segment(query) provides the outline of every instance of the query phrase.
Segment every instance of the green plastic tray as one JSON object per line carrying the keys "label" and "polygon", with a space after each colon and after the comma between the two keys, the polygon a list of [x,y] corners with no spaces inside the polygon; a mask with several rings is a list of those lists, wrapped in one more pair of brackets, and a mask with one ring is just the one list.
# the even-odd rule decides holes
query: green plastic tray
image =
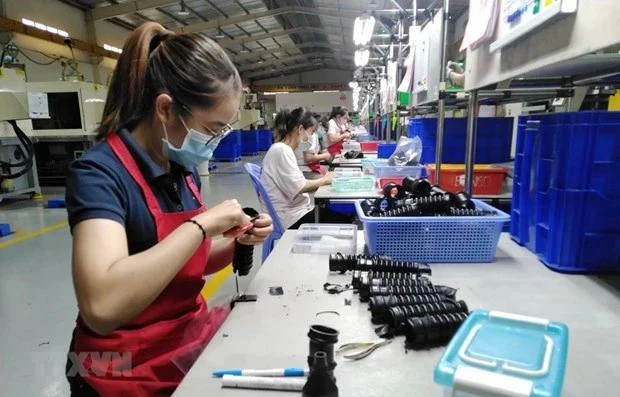
{"label": "green plastic tray", "polygon": [[364,191],[366,192],[372,190],[375,186],[375,178],[367,176],[362,177],[336,177],[332,182],[332,189],[336,192],[353,192]]}

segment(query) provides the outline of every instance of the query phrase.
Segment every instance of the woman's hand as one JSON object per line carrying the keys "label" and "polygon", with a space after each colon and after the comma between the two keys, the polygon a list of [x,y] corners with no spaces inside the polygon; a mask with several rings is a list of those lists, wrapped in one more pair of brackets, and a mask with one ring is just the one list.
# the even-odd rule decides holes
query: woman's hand
{"label": "woman's hand", "polygon": [[247,245],[257,245],[262,243],[273,231],[273,225],[272,218],[268,214],[262,213],[254,221],[254,227],[249,231],[241,236],[237,237],[237,241],[242,244]]}
{"label": "woman's hand", "polygon": [[323,185],[327,185],[331,184],[333,180],[337,175],[335,172],[331,171],[332,172],[328,172],[323,176],[320,179]]}
{"label": "woman's hand", "polygon": [[231,200],[227,200],[211,208],[194,218],[199,223],[204,227],[208,235],[213,236],[219,235],[234,227],[246,225],[250,220],[250,219],[243,211],[241,206],[237,200],[233,199]]}

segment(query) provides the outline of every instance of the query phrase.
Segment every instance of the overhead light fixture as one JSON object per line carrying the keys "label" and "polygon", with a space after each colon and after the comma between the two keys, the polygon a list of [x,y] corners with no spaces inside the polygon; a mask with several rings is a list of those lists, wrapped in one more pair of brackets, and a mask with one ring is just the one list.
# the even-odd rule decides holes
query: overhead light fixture
{"label": "overhead light fixture", "polygon": [[353,89],[357,88],[359,85],[360,84],[356,81],[352,81],[348,83],[348,86]]}
{"label": "overhead light fixture", "polygon": [[353,37],[354,45],[359,46],[367,45],[370,41],[371,38],[374,31],[375,23],[375,17],[368,15],[364,15],[356,18],[354,24]]}
{"label": "overhead light fixture", "polygon": [[223,30],[220,28],[222,27],[218,27],[217,32],[215,36],[215,38],[222,39],[226,37],[224,34]]}
{"label": "overhead light fixture", "polygon": [[250,51],[244,46],[242,46],[241,51],[240,49],[239,53],[249,53]]}
{"label": "overhead light fixture", "polygon": [[263,95],[268,96],[282,94],[289,94],[289,92],[288,91],[285,91],[281,92],[263,92]]}
{"label": "overhead light fixture", "polygon": [[21,23],[22,21],[22,24],[27,26],[36,28],[40,30],[48,32],[52,34],[58,35],[62,37],[68,37],[69,35],[66,31],[31,20],[26,18],[22,18]]}
{"label": "overhead light fixture", "polygon": [[260,59],[256,62],[259,64],[261,64],[265,62],[261,59]]}
{"label": "overhead light fixture", "polygon": [[357,50],[354,55],[354,59],[356,67],[362,67],[367,65],[369,58],[369,51],[370,50],[367,49],[363,50]]}
{"label": "overhead light fixture", "polygon": [[315,93],[338,93],[341,91],[337,90],[315,90],[311,92]]}
{"label": "overhead light fixture", "polygon": [[377,8],[377,5],[376,0],[370,0],[369,4],[368,5],[369,8]]}
{"label": "overhead light fixture", "polygon": [[120,48],[113,46],[112,46],[108,44],[104,44],[103,47],[105,50],[117,53],[119,54],[123,52],[122,51]]}
{"label": "overhead light fixture", "polygon": [[187,9],[184,1],[181,1],[181,8],[177,13],[177,15],[182,16],[186,16],[190,15],[190,13]]}

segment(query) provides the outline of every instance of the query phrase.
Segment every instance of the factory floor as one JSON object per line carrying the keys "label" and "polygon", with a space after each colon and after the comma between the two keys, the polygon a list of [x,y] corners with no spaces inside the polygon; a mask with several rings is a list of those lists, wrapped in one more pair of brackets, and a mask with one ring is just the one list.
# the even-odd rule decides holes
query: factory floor
{"label": "factory floor", "polygon": [[[37,396],[62,397],[70,395],[64,374],[67,350],[77,313],[77,308],[71,278],[71,239],[64,209],[48,209],[43,206],[48,198],[64,197],[64,188],[43,188],[43,200],[6,200],[0,203],[0,224],[8,222],[16,233],[0,239],[0,337],[0,396],[6,397],[21,396]],[[243,171],[243,162],[259,162],[261,157],[247,157],[236,163],[217,163],[217,168],[208,176],[202,177],[202,194],[208,206],[230,198],[236,198],[243,206],[260,207],[248,176]],[[235,281],[229,268],[209,278],[206,282],[203,294],[212,306],[222,304],[236,294]],[[252,274],[239,280],[241,291],[250,280],[259,266],[254,266]],[[261,250],[259,246],[255,250],[255,264],[259,264]]]}

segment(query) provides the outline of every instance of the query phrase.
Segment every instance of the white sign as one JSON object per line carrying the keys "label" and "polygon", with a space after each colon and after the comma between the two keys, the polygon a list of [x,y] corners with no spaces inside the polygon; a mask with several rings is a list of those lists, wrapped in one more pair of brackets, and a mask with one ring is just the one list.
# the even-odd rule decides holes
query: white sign
{"label": "white sign", "polygon": [[50,118],[49,114],[48,97],[46,93],[28,93],[29,118],[34,119],[48,119]]}

